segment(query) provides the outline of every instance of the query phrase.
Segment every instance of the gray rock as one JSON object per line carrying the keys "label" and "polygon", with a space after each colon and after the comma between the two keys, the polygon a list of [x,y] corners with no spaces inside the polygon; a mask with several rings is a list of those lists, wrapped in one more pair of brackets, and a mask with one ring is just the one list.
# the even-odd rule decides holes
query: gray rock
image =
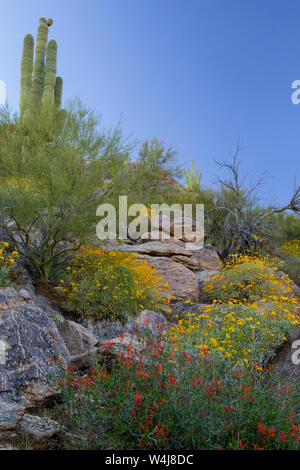
{"label": "gray rock", "polygon": [[8,402],[0,398],[0,432],[11,430],[13,430],[22,418],[24,414],[24,406],[12,402]]}
{"label": "gray rock", "polygon": [[210,298],[207,292],[203,289],[206,281],[212,276],[216,274],[219,274],[219,271],[213,270],[204,270],[200,271],[196,271],[195,273],[197,277],[199,285],[199,301],[202,303],[208,303],[210,302]]}
{"label": "gray rock", "polygon": [[275,357],[271,363],[273,367],[273,371],[285,382],[290,382],[293,380],[300,381],[300,363],[295,362],[299,362],[300,356],[300,328],[297,327],[280,349]]}
{"label": "gray rock", "polygon": [[54,436],[58,433],[59,429],[59,424],[55,421],[54,421],[49,418],[45,417],[41,417],[28,414],[25,414],[23,418],[18,425],[16,429],[16,432],[21,435],[25,434],[29,436],[35,440],[35,441],[39,441],[46,438],[50,438]]}
{"label": "gray rock", "polygon": [[44,312],[57,324],[65,321],[63,314],[64,313],[63,309],[49,300],[42,296],[35,294],[33,295],[32,296],[32,302]]}
{"label": "gray rock", "polygon": [[86,352],[71,357],[69,366],[78,369],[84,369],[92,367],[98,362],[105,363],[110,367],[113,361],[120,357],[120,354],[131,356],[132,352],[134,355],[134,360],[138,361],[143,360],[143,352],[147,346],[145,341],[142,337],[136,338],[138,336],[122,332],[123,333],[114,338],[101,342],[97,343],[96,347]]}
{"label": "gray rock", "polygon": [[292,296],[300,297],[300,288],[294,282],[290,280],[288,275],[282,271],[277,271],[275,274],[276,277],[284,279],[290,282],[290,285],[291,291],[289,295]]}
{"label": "gray rock", "polygon": [[22,296],[22,299],[27,300],[31,300],[31,296],[27,289],[21,288],[23,289],[18,290],[18,293],[21,298]]}
{"label": "gray rock", "polygon": [[86,328],[82,325],[73,321],[67,320],[58,323],[57,325],[59,332],[65,343],[70,354],[73,355],[79,354],[86,351],[94,346],[99,340],[93,333],[93,332]]}
{"label": "gray rock", "polygon": [[98,341],[103,341],[110,338],[113,338],[125,331],[129,332],[128,331],[125,325],[118,321],[99,320],[93,317],[89,317],[82,320],[85,327],[89,330],[97,337]]}
{"label": "gray rock", "polygon": [[132,323],[132,328],[133,332],[136,329],[138,333],[142,334],[149,330],[154,336],[158,336],[164,331],[170,329],[171,323],[160,313],[149,310],[143,310],[138,316]]}
{"label": "gray rock", "polygon": [[4,289],[0,289],[0,308],[1,310],[10,305],[18,304],[18,300],[16,296],[16,291],[12,288],[8,287]]}
{"label": "gray rock", "polygon": [[9,444],[2,444],[4,445],[0,445],[0,451],[6,451],[13,450],[11,451],[17,450],[21,450]]}
{"label": "gray rock", "polygon": [[221,267],[220,259],[218,255],[215,250],[205,248],[201,248],[200,250],[194,252],[192,256],[186,265],[189,268],[195,270],[203,269],[201,270],[211,270],[220,271],[222,266]]}
{"label": "gray rock", "polygon": [[129,247],[130,246],[123,245],[119,247],[119,250],[122,251],[134,252],[147,255],[154,256],[166,256],[177,255],[192,256],[192,252],[185,249],[181,242],[179,242],[168,240],[161,240],[163,241],[156,240],[158,241],[145,242],[147,243],[133,245]]}
{"label": "gray rock", "polygon": [[293,284],[293,289],[294,295],[298,296],[299,298],[300,296],[300,287],[298,286],[294,283]]}
{"label": "gray rock", "polygon": [[10,238],[5,230],[1,226],[0,228],[0,242],[5,242],[9,243],[11,249],[15,248],[14,247]]}
{"label": "gray rock", "polygon": [[170,301],[174,302],[186,300],[197,301],[199,294],[199,288],[197,278],[195,273],[180,263],[176,262],[172,259],[168,257],[153,256],[143,255],[139,255],[139,259],[144,259],[154,266],[159,276],[163,279],[164,283],[168,283],[170,290],[166,288],[166,296],[168,297],[172,296]]}
{"label": "gray rock", "polygon": [[0,374],[1,396],[8,401],[20,402],[28,407],[37,406],[57,392],[50,375],[57,375],[59,368],[56,361],[63,366],[67,365],[69,358],[69,353],[54,323],[45,312],[32,302],[30,303],[22,301],[15,290],[11,288],[0,289],[0,333],[1,353]]}
{"label": "gray rock", "polygon": [[163,329],[168,329],[171,324],[162,313],[147,310],[143,310],[136,318],[128,317],[126,322],[122,324],[121,322],[117,321],[114,322],[106,320],[99,320],[92,318],[85,319],[84,325],[96,336],[98,341],[104,341],[111,338],[114,338],[123,333],[132,334],[136,333],[143,334],[148,329],[155,335],[159,335]]}

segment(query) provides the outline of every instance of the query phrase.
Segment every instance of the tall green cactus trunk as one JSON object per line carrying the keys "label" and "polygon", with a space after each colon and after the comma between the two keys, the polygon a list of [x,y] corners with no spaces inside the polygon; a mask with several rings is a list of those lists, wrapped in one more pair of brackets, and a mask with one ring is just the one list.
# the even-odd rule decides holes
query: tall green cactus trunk
{"label": "tall green cactus trunk", "polygon": [[21,68],[20,110],[21,117],[32,114],[34,119],[39,114],[42,109],[46,109],[53,107],[60,108],[62,99],[62,95],[63,81],[61,77],[56,77],[57,53],[57,44],[55,40],[50,40],[47,46],[48,36],[48,29],[53,23],[53,19],[40,18],[39,23],[35,51],[35,55],[33,58],[34,41],[32,35],[28,34],[24,38]]}
{"label": "tall green cactus trunk", "polygon": [[33,63],[33,58],[34,40],[32,34],[27,34],[24,39],[23,43],[23,47],[21,67],[20,107],[21,113],[24,113],[25,110],[30,108],[31,104],[32,83]]}
{"label": "tall green cactus trunk", "polygon": [[52,40],[48,43],[47,52],[47,59],[45,68],[44,85],[43,93],[42,98],[42,106],[49,106],[54,105],[54,99],[56,79],[56,71],[57,49],[57,45],[56,41]]}

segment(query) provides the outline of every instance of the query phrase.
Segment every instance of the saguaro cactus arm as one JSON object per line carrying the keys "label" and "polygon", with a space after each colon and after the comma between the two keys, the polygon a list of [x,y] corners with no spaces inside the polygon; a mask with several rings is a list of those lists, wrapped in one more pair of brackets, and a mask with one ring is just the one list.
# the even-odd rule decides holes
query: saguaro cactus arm
{"label": "saguaro cactus arm", "polygon": [[29,108],[31,103],[32,82],[33,62],[33,58],[34,40],[32,34],[27,34],[24,39],[23,44],[23,48],[21,66],[21,74],[20,105],[20,109],[22,113],[25,108]]}
{"label": "saguaro cactus arm", "polygon": [[59,108],[61,107],[62,98],[63,84],[63,80],[61,77],[57,76],[56,79],[54,91],[54,99],[56,107]]}
{"label": "saguaro cactus arm", "polygon": [[56,69],[57,49],[57,45],[56,41],[52,40],[48,43],[47,52],[47,57],[45,69],[44,84],[42,100],[42,106],[46,105],[50,105],[54,104],[54,93],[56,81]]}

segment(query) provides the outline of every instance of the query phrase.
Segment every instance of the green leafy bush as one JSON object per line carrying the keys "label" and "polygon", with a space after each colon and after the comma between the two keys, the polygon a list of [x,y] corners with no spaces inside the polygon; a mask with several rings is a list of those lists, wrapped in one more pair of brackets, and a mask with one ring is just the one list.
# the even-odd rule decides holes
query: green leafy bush
{"label": "green leafy bush", "polygon": [[[251,365],[260,368],[287,339],[290,333],[295,329],[295,325],[299,324],[299,319],[291,313],[281,312],[281,318],[278,314],[278,310],[274,305],[268,312],[262,311],[264,304],[251,306],[238,304],[213,304],[202,307],[200,312],[191,313],[178,321],[178,325],[170,329],[167,334],[171,341],[176,341],[176,347],[183,351],[191,351],[195,348],[206,351],[219,360],[226,359],[235,364],[242,364],[246,367]],[[267,308],[271,304],[267,303]]]}
{"label": "green leafy bush", "polygon": [[300,239],[290,239],[292,240],[287,240],[282,243],[278,251],[280,257],[282,258],[283,262],[282,270],[299,286],[300,284]]}
{"label": "green leafy bush", "polygon": [[70,310],[80,315],[92,315],[100,318],[123,319],[128,315],[134,315],[146,308],[154,308],[160,303],[168,303],[168,286],[163,284],[162,279],[157,275],[156,270],[145,261],[138,260],[136,255],[120,252],[110,252],[99,248],[83,247],[67,269],[65,278],[61,280],[59,289],[66,295],[65,307]]}
{"label": "green leafy bush", "polygon": [[108,174],[112,165],[125,159],[127,146],[123,146],[122,138],[117,131],[111,133],[98,128],[99,122],[95,114],[84,108],[80,101],[76,100],[65,107],[63,127],[57,120],[55,111],[41,114],[39,119],[34,120],[30,115],[25,121],[11,114],[7,108],[0,109],[0,225],[6,232],[12,243],[38,278],[48,282],[54,266],[60,263],[64,264],[69,253],[77,249],[95,230],[96,218],[96,209],[115,189],[113,184],[107,191],[100,188],[102,178]]}
{"label": "green leafy bush", "polygon": [[15,263],[18,257],[18,253],[15,251],[11,253],[8,249],[10,245],[6,242],[0,242],[0,287],[9,287],[14,285],[14,281],[16,278],[16,271],[14,268]]}
{"label": "green leafy bush", "polygon": [[279,278],[276,274],[276,268],[270,264],[269,260],[262,258],[245,255],[240,255],[238,263],[226,265],[222,272],[210,277],[204,288],[210,294],[212,298],[222,302],[237,301],[254,302],[264,298],[287,296],[290,291],[289,281],[283,277]]}
{"label": "green leafy bush", "polygon": [[[297,391],[291,384],[286,387],[274,384],[271,371],[259,371],[234,367],[225,361],[214,361],[206,352],[192,353],[178,352],[149,337],[146,344],[141,340],[138,356],[131,347],[121,353],[109,372],[98,364],[84,377],[78,379],[70,369],[60,381],[63,404],[58,410],[59,417],[64,416],[64,441],[67,448],[86,449],[136,449],[173,450],[200,449],[299,449],[300,428],[295,421],[295,407],[297,403]],[[108,340],[107,347],[109,351],[111,345]],[[139,360],[142,354],[145,360]]]}
{"label": "green leafy bush", "polygon": [[13,285],[10,279],[10,274],[8,269],[2,266],[0,266],[0,287],[8,287]]}
{"label": "green leafy bush", "polygon": [[285,273],[290,277],[296,285],[300,286],[300,257],[293,257],[289,258],[286,258],[284,261],[283,268],[282,268]]}

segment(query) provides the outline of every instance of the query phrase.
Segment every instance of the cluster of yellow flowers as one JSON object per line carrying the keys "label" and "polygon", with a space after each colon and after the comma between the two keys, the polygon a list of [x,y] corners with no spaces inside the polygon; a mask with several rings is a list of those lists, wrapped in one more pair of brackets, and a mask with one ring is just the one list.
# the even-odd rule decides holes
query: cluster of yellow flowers
{"label": "cluster of yellow flowers", "polygon": [[[217,282],[221,298],[215,298],[212,304],[205,306],[199,311],[186,315],[178,321],[178,325],[165,333],[178,349],[185,349],[193,346],[202,354],[214,353],[228,359],[236,364],[242,364],[260,369],[265,354],[270,352],[285,341],[288,333],[295,325],[300,324],[297,302],[290,294],[290,282],[285,275],[276,277],[276,259],[253,257],[248,256],[233,257],[225,262],[224,267],[221,273],[213,276],[206,282],[206,291],[215,293],[214,288]],[[252,274],[256,271],[258,276],[249,281],[247,287],[250,292],[255,290],[258,283],[268,287],[269,291],[264,293],[255,301],[237,296],[233,298],[223,293],[234,294],[244,292],[245,284],[239,281],[240,274],[246,274],[248,267]],[[232,270],[238,275],[229,284],[225,277]],[[266,268],[265,274],[262,268]],[[269,276],[266,283],[266,276]]]}
{"label": "cluster of yellow flowers", "polygon": [[3,242],[0,242],[0,266],[8,268],[15,263],[16,260],[19,256],[18,251],[8,252],[9,244],[8,242],[1,241]]}
{"label": "cluster of yellow flowers", "polygon": [[13,281],[16,280],[17,275],[17,271],[14,266],[15,262],[19,255],[17,251],[10,252],[9,247],[9,243],[4,241],[0,242],[0,287],[4,287],[13,285]]}
{"label": "cluster of yellow flowers", "polygon": [[222,272],[209,277],[203,289],[207,292],[221,303],[252,303],[264,298],[272,302],[289,302],[291,297],[291,286],[292,282],[286,275],[278,273],[278,267],[282,266],[278,258],[263,257],[245,255],[241,255],[236,257],[232,257],[224,263]]}
{"label": "cluster of yellow flowers", "polygon": [[280,248],[279,253],[284,257],[300,257],[300,240],[296,239],[292,240],[283,242]]}
{"label": "cluster of yellow flowers", "polygon": [[223,262],[223,271],[231,269],[235,266],[243,264],[258,264],[269,267],[277,269],[281,267],[283,263],[279,259],[279,258],[268,255],[262,256],[259,252],[256,254],[242,254],[244,253],[236,254],[232,254],[227,257]]}
{"label": "cluster of yellow flowers", "polygon": [[139,260],[136,253],[127,253],[120,251],[108,251],[102,248],[97,248],[89,246],[83,246],[71,266],[66,267],[70,275],[61,280],[58,289],[67,295],[68,299],[78,303],[83,292],[86,299],[86,305],[79,306],[84,313],[95,313],[100,304],[116,312],[120,309],[133,307],[139,310],[153,306],[158,303],[168,304],[170,300],[170,288],[157,273],[156,269],[145,260]]}

